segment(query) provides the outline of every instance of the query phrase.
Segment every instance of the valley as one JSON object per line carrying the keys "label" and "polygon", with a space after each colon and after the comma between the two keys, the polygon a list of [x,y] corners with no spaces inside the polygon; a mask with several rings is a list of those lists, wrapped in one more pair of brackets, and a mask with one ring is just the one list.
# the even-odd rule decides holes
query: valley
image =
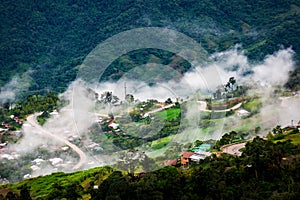
{"label": "valley", "polygon": [[215,200],[224,199],[273,199],[300,199],[300,47],[300,0],[217,0],[171,0],[167,1],[153,0],[119,0],[109,1],[45,0],[41,1],[29,0],[1,0],[0,5],[0,200],[66,200],[175,199]]}
{"label": "valley", "polygon": [[[209,144],[211,153],[220,154],[220,150],[224,153],[241,156],[240,149],[245,147],[245,142],[250,140],[257,135],[265,137],[270,130],[278,124],[278,116],[275,111],[266,117],[260,114],[261,108],[257,107],[257,100],[265,107],[269,106],[267,101],[257,96],[243,98],[242,102],[238,101],[229,108],[221,110],[209,110],[208,105],[212,100],[200,100],[193,97],[177,102],[167,99],[164,103],[153,99],[144,102],[118,103],[96,103],[95,109],[91,114],[92,126],[82,133],[76,132],[76,125],[72,119],[68,122],[58,122],[67,116],[72,116],[73,110],[67,107],[52,112],[51,116],[42,127],[36,120],[41,113],[28,115],[22,129],[24,136],[17,140],[16,145],[12,141],[4,143],[1,153],[2,161],[5,167],[9,160],[5,159],[17,159],[14,154],[19,156],[24,153],[16,153],[16,148],[23,148],[25,141],[31,141],[34,133],[41,139],[32,149],[44,149],[45,153],[40,152],[20,168],[19,175],[10,180],[18,180],[30,177],[54,172],[58,170],[67,172],[82,169],[87,169],[97,166],[110,165],[126,171],[134,170],[135,174],[140,170],[139,166],[146,157],[153,160],[151,171],[162,168],[167,160],[177,160],[179,154],[197,147],[197,140]],[[278,101],[282,111],[286,110],[285,106],[291,101],[298,101],[298,94],[287,97],[276,97]],[[234,144],[227,147],[220,145],[217,141],[227,133],[233,134],[228,142]],[[130,163],[135,161],[129,156],[131,152],[135,152],[132,156],[142,156],[140,163],[136,163],[134,169],[130,169]],[[57,149],[54,158],[47,155],[55,153],[50,149]],[[196,109],[196,114],[190,116],[189,111]],[[2,181],[10,181],[2,175]],[[290,122],[282,125],[288,127]],[[224,101],[232,102],[232,98]],[[252,103],[256,110],[251,107]],[[221,104],[216,100],[217,105]]]}

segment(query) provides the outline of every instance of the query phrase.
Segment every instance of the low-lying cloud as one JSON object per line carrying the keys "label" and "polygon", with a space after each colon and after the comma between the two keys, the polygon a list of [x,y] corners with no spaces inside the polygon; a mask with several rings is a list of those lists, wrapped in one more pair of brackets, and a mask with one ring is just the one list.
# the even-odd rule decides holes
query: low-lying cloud
{"label": "low-lying cloud", "polygon": [[[121,99],[124,99],[125,93],[124,85],[126,82],[127,92],[133,94],[137,99],[144,100],[155,98],[161,100],[177,97],[182,98],[192,95],[196,92],[210,92],[215,91],[216,87],[227,82],[230,77],[235,77],[239,84],[243,84],[246,83],[251,85],[255,83],[271,87],[282,86],[288,81],[289,76],[289,72],[294,70],[295,66],[293,59],[294,53],[291,48],[283,49],[280,50],[271,55],[266,56],[263,61],[256,63],[251,63],[240,46],[236,46],[233,48],[224,52],[213,54],[210,59],[212,61],[206,65],[208,66],[199,66],[180,76],[172,69],[168,66],[157,64],[152,64],[151,68],[146,65],[139,66],[125,74],[122,78],[115,82],[105,82],[93,87],[100,93],[108,90],[111,91]],[[155,79],[155,84],[148,84],[153,82],[148,74],[153,73],[153,69],[161,73],[160,79]],[[176,80],[164,81],[163,77],[173,73]]]}
{"label": "low-lying cloud", "polygon": [[22,74],[14,76],[11,80],[10,82],[9,82],[0,89],[0,102],[2,103],[9,102],[13,102],[17,96],[23,94],[21,93],[27,92],[30,86],[32,80],[31,76],[32,72],[33,71],[29,70],[28,71]]}
{"label": "low-lying cloud", "polygon": [[[104,82],[93,85],[87,85],[79,80],[75,80],[61,97],[71,103],[61,110],[58,115],[54,115],[44,126],[46,130],[64,139],[74,135],[81,136],[83,135],[89,140],[88,136],[84,135],[87,130],[97,119],[94,113],[94,106],[95,100],[86,94],[86,88],[90,88],[100,95],[106,91],[111,91],[124,102],[125,96],[125,85],[127,94],[132,94],[134,98],[143,101],[150,99],[156,99],[164,102],[167,98],[185,100],[197,94],[211,95],[217,86],[225,84],[231,76],[236,78],[238,84],[256,85],[252,92],[259,92],[265,99],[270,99],[274,87],[283,86],[288,79],[289,72],[293,70],[295,66],[293,59],[294,52],[289,48],[280,50],[271,55],[269,55],[262,61],[255,63],[250,62],[239,45],[227,51],[213,54],[210,59],[211,61],[205,66],[199,66],[182,75],[177,72],[168,66],[160,64],[156,64],[142,65],[129,71],[119,80],[115,82]],[[300,103],[299,97],[295,99],[284,99],[277,101],[272,101],[264,104],[260,114],[261,119],[271,119],[270,127],[276,124],[286,125],[293,119],[296,123],[300,119],[298,106]],[[220,129],[213,131],[208,135],[199,131],[198,122],[198,104],[194,102],[188,107],[183,120],[188,124],[184,130],[174,138],[175,142],[193,142],[190,140],[203,139],[217,139],[221,137],[222,131],[222,125]],[[48,139],[43,138],[40,134],[35,133],[32,127],[24,127],[24,136],[18,144],[12,147],[19,152],[28,152],[32,151],[40,145],[46,144]],[[5,101],[14,99],[18,91],[29,87],[30,77],[30,72],[21,76],[13,78],[11,82],[1,88],[0,101]],[[87,163],[84,167],[89,168],[89,167],[109,164],[110,157],[95,158],[85,151],[88,157]],[[58,141],[51,141],[48,145],[55,145],[62,146],[65,145]],[[175,80],[165,81],[164,79],[165,75],[169,77],[171,73]],[[41,172],[46,173],[54,169],[50,167]],[[74,99],[78,100],[79,104],[74,108]],[[106,109],[103,114],[107,115],[110,110]],[[74,93],[74,87],[76,87],[78,93]],[[241,118],[232,118],[231,120],[238,120]],[[40,175],[41,171],[34,174]],[[74,113],[74,109],[78,109]]]}

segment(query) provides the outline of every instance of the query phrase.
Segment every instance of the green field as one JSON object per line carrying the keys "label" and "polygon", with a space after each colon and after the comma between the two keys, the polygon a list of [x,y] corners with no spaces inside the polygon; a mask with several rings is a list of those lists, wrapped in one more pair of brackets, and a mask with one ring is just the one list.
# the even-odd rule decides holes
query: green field
{"label": "green field", "polygon": [[171,141],[172,137],[173,136],[169,136],[167,137],[161,138],[152,142],[151,146],[153,150],[161,149],[162,148],[166,146]]}
{"label": "green field", "polygon": [[181,109],[179,108],[170,108],[161,112],[159,112],[155,115],[158,117],[165,120],[171,120],[175,119],[180,115],[181,111]]}
{"label": "green field", "polygon": [[[42,198],[52,193],[56,193],[57,188],[53,188],[53,184],[58,184],[62,187],[66,187],[71,185],[73,184],[79,186],[79,184],[82,188],[86,187],[91,179],[91,177],[94,177],[96,173],[97,174],[99,179],[97,180],[99,181],[94,184],[99,184],[109,176],[116,169],[113,169],[109,167],[98,167],[100,168],[95,168],[84,171],[80,171],[72,173],[64,173],[60,172],[45,176],[41,176],[36,178],[31,179],[27,179],[15,185],[12,185],[11,189],[16,191],[19,187],[26,184],[30,187],[31,195],[34,199],[39,198],[44,199]],[[0,189],[1,191],[1,186]]]}
{"label": "green field", "polygon": [[262,106],[262,104],[261,100],[257,99],[253,99],[243,104],[243,108],[247,110],[252,113],[257,113]]}
{"label": "green field", "polygon": [[299,133],[297,134],[293,134],[285,136],[284,139],[274,141],[277,143],[278,142],[283,142],[289,140],[291,140],[291,143],[296,145],[300,144],[300,135]]}

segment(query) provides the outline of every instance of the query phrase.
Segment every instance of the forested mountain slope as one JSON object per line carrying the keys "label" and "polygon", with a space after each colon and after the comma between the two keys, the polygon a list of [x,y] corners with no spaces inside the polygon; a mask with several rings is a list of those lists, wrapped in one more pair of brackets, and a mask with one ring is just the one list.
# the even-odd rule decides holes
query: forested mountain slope
{"label": "forested mountain slope", "polygon": [[[285,47],[292,47],[299,61],[300,55],[300,2],[296,0],[237,0],[233,1],[223,0],[171,0],[167,1],[151,0],[146,1],[120,0],[111,1],[81,0],[46,0],[42,1],[32,0],[17,0],[13,1],[3,0],[0,4],[0,85],[2,86],[10,80],[15,74],[20,74],[31,68],[33,81],[29,90],[36,90],[46,88],[52,88],[57,91],[63,91],[68,83],[75,78],[78,65],[82,62],[85,56],[102,41],[117,33],[134,28],[151,26],[166,27],[180,31],[197,40],[210,53],[227,49],[237,43],[242,44],[247,51],[250,58],[254,60],[261,59],[266,55],[272,53],[280,48],[279,44]],[[171,63],[173,54],[163,52],[151,51],[153,55],[160,58],[161,62]],[[120,66],[121,58],[113,64],[122,71],[131,66],[128,62]],[[183,73],[189,67],[186,63],[178,62]],[[116,72],[112,70],[106,73],[108,78],[119,78],[112,75]]]}

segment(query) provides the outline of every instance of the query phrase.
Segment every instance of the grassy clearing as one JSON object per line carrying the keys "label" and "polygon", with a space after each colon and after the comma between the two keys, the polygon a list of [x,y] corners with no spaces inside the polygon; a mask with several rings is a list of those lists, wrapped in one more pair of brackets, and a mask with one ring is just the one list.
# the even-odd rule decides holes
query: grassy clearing
{"label": "grassy clearing", "polygon": [[291,140],[291,143],[297,145],[299,145],[300,143],[300,134],[298,133],[299,134],[294,134],[285,136],[284,138],[280,140],[276,140],[275,143],[279,142],[283,142],[289,140]]}
{"label": "grassy clearing", "polygon": [[160,156],[163,156],[166,151],[170,148],[169,146],[165,146],[165,147],[152,151],[146,154],[150,157],[153,158]]}
{"label": "grassy clearing", "polygon": [[257,113],[261,107],[262,105],[262,104],[261,100],[257,99],[252,99],[252,100],[247,102],[243,104],[243,108],[247,110],[252,113]]}
{"label": "grassy clearing", "polygon": [[162,148],[166,146],[170,142],[172,137],[170,136],[162,138],[161,138],[152,142],[151,146],[153,150],[157,150]]}
{"label": "grassy clearing", "polygon": [[181,109],[179,108],[170,108],[168,109],[157,113],[156,116],[164,120],[171,120],[175,119],[180,115],[181,111]]}
{"label": "grassy clearing", "polygon": [[53,189],[52,184],[56,183],[60,183],[58,184],[63,187],[69,185],[72,183],[79,184],[83,187],[87,181],[85,180],[88,180],[96,174],[101,174],[101,178],[99,179],[103,180],[107,178],[107,177],[115,170],[109,167],[102,167],[100,168],[95,168],[83,171],[76,172],[72,173],[61,173],[63,172],[56,173],[49,175],[25,180],[20,183],[14,185],[13,184],[11,188],[16,191],[19,186],[26,184],[30,187],[31,195],[34,199],[38,198],[42,198],[51,192],[52,192]]}

